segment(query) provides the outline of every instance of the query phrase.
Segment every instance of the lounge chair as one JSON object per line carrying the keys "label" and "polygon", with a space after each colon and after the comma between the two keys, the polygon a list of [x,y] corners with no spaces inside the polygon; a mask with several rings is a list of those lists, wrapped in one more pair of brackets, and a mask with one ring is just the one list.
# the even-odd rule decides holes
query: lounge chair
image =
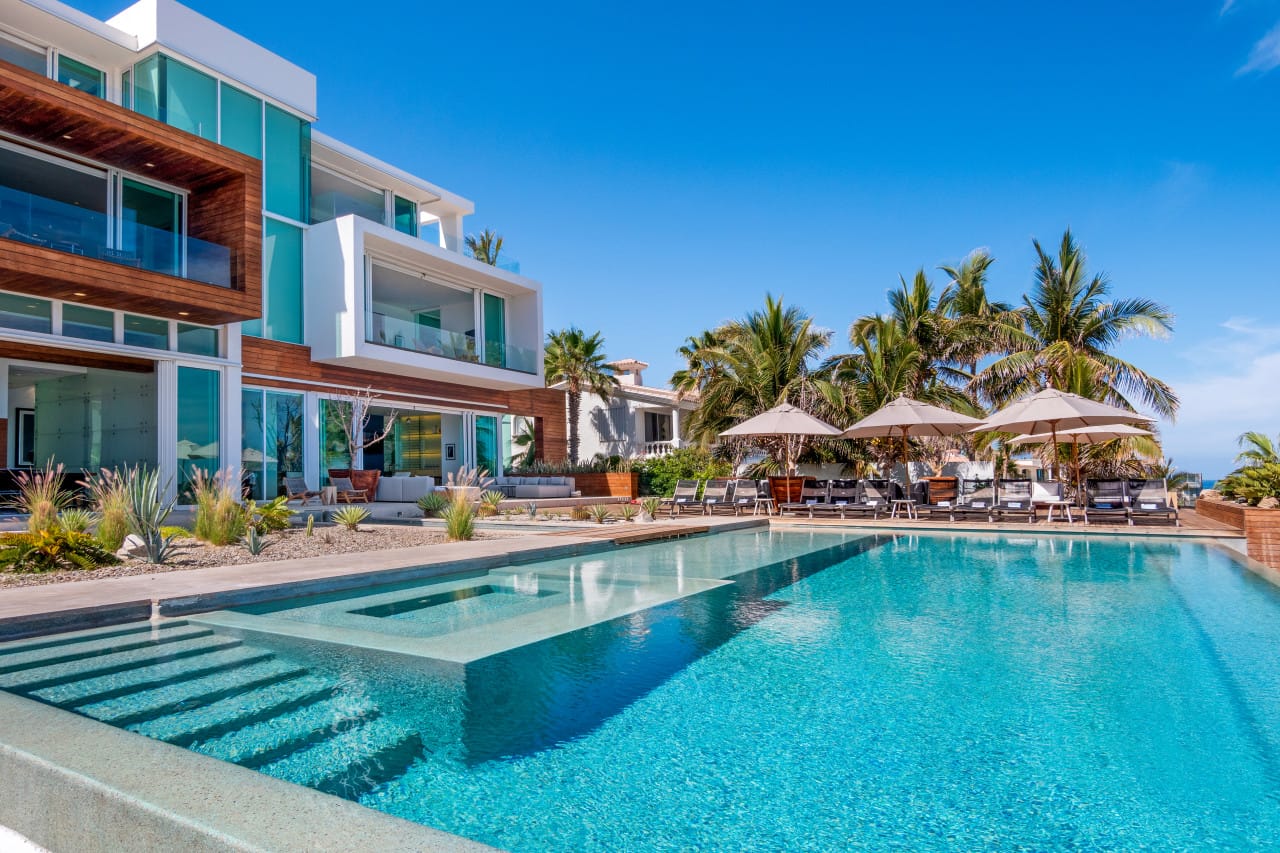
{"label": "lounge chair", "polygon": [[960,495],[950,514],[950,520],[955,521],[958,517],[962,519],[976,517],[991,521],[993,508],[997,499],[996,487],[992,480],[961,480]]}
{"label": "lounge chair", "polygon": [[802,486],[801,493],[799,501],[780,504],[779,508],[780,514],[790,511],[797,513],[804,512],[812,517],[811,507],[826,502],[829,490],[829,481],[823,480],[819,481],[805,481]]}
{"label": "lounge chair", "polygon": [[713,479],[705,482],[701,504],[703,514],[708,515],[728,503],[730,481],[726,479]]}
{"label": "lounge chair", "polygon": [[845,518],[845,509],[849,506],[858,502],[859,496],[859,486],[857,480],[831,480],[827,498],[825,502],[810,506],[810,518],[821,515],[837,515],[841,518]]}
{"label": "lounge chair", "polygon": [[949,495],[958,494],[958,489],[947,488],[941,491],[949,496],[935,500],[934,493],[930,483],[926,482],[921,484],[924,488],[922,492],[918,491],[922,496],[914,508],[918,518],[921,513],[930,518],[946,516],[950,519],[950,514],[956,503],[956,498]]}
{"label": "lounge chair", "polygon": [[998,499],[992,510],[992,519],[1001,519],[1024,520],[1028,523],[1035,523],[1035,511],[1032,499],[1032,482],[1026,479],[1001,480],[998,487]]}
{"label": "lounge chair", "polygon": [[696,508],[701,509],[701,505],[696,498],[699,486],[699,482],[695,480],[678,480],[672,497],[662,499],[660,506],[668,508],[671,518],[686,508]]}
{"label": "lounge chair", "polygon": [[842,517],[870,515],[873,519],[878,518],[881,512],[890,510],[891,484],[886,480],[862,480],[859,484],[859,496],[857,501],[844,507]]}
{"label": "lounge chair", "polygon": [[284,484],[286,492],[286,501],[301,500],[301,505],[305,506],[310,502],[322,503],[321,492],[309,489],[303,476],[299,475],[285,475]]}
{"label": "lounge chair", "polygon": [[354,488],[351,478],[335,477],[330,480],[336,491],[336,501],[344,503],[366,503],[370,499],[367,490]]}
{"label": "lounge chair", "polygon": [[1131,523],[1128,502],[1128,484],[1122,480],[1089,480],[1086,484],[1087,499],[1084,509],[1085,524],[1111,519],[1122,521],[1127,524]]}
{"label": "lounge chair", "polygon": [[718,512],[737,514],[733,501],[736,488],[734,480],[713,480],[708,482],[704,490],[703,506],[705,515],[713,515]]}
{"label": "lounge chair", "polygon": [[1131,525],[1136,523],[1139,519],[1171,523],[1175,526],[1180,526],[1177,506],[1169,503],[1167,481],[1161,480],[1129,480],[1128,485],[1130,498],[1129,509],[1130,513],[1129,520]]}
{"label": "lounge chair", "polygon": [[756,515],[761,506],[769,513],[771,502],[760,494],[759,486],[756,481],[747,479],[734,480],[732,495],[730,502],[735,515],[740,515],[749,507],[752,511],[752,515]]}

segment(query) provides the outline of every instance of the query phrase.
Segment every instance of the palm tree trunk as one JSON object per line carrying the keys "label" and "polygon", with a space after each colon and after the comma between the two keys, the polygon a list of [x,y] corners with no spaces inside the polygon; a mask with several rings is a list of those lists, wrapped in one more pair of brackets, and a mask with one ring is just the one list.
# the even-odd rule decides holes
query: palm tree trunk
{"label": "palm tree trunk", "polygon": [[578,463],[579,443],[579,417],[581,392],[570,391],[568,395],[569,417],[569,432],[568,449],[569,461],[573,464]]}

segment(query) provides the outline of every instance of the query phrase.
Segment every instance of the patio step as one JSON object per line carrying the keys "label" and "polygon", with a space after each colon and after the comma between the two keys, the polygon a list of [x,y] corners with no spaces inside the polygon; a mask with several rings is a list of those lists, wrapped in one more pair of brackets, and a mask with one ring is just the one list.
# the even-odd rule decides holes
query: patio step
{"label": "patio step", "polygon": [[211,741],[222,737],[234,730],[275,718],[332,696],[336,687],[332,682],[305,674],[285,679],[274,679],[259,688],[236,692],[210,704],[157,717],[153,715],[127,726],[131,731],[181,746],[187,746],[200,741]]}
{"label": "patio step", "polygon": [[7,648],[0,652],[0,675],[18,671],[99,656],[112,652],[122,652],[140,648],[151,647],[212,634],[211,629],[188,625],[180,625],[161,630],[154,630],[149,627],[128,631],[62,641],[55,643],[44,642],[14,649]]}
{"label": "patio step", "polygon": [[272,763],[259,767],[259,772],[349,799],[354,799],[399,776],[421,755],[423,747],[420,737],[417,733],[383,717],[378,717]]}
{"label": "patio step", "polygon": [[240,645],[238,640],[219,637],[210,633],[156,646],[151,645],[119,652],[109,652],[95,656],[45,665],[34,664],[17,671],[0,675],[0,688],[27,693],[46,688],[146,667],[164,660],[178,660]]}
{"label": "patio step", "polygon": [[198,709],[251,691],[306,675],[306,669],[269,658],[256,663],[131,693],[105,700],[79,705],[75,711],[118,726],[127,726],[147,720],[154,720]]}
{"label": "patio step", "polygon": [[244,666],[273,657],[269,652],[241,647],[238,642],[210,647],[206,652],[179,659],[160,659],[148,665],[121,672],[61,684],[32,691],[32,695],[57,705],[86,705],[158,687]]}
{"label": "patio step", "polygon": [[189,748],[206,755],[249,767],[256,768],[324,741],[378,715],[378,708],[367,700],[338,696],[313,703],[279,716],[246,725],[212,740],[192,744]]}

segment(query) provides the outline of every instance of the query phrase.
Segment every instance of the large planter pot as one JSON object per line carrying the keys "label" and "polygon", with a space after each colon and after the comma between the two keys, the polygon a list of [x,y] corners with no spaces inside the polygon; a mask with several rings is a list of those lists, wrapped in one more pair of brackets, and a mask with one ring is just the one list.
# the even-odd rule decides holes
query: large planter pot
{"label": "large planter pot", "polygon": [[948,501],[953,503],[958,499],[959,481],[958,477],[934,476],[921,478],[920,482],[928,483],[928,497],[930,503],[937,504],[941,501]]}
{"label": "large planter pot", "polygon": [[629,472],[625,473],[572,473],[576,489],[585,497],[623,497],[634,498],[639,496],[639,472]]}
{"label": "large planter pot", "polygon": [[331,481],[337,477],[351,479],[353,489],[367,491],[369,501],[375,500],[378,483],[382,472],[376,469],[366,470],[355,470],[339,468],[332,468],[327,470]]}
{"label": "large planter pot", "polygon": [[778,506],[787,503],[799,502],[801,498],[801,492],[805,483],[815,479],[811,477],[793,476],[795,477],[769,477],[768,479],[771,495]]}

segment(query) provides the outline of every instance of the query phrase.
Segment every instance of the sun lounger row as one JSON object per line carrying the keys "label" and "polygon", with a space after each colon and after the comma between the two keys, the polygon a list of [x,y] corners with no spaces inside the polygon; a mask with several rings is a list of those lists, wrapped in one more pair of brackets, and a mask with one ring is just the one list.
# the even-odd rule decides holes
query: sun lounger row
{"label": "sun lounger row", "polygon": [[709,515],[722,512],[739,516],[749,509],[754,516],[763,508],[767,513],[772,513],[773,503],[766,486],[749,479],[712,479],[704,482],[693,480],[678,480],[673,496],[662,501],[662,506],[667,509],[671,517],[688,512]]}
{"label": "sun lounger row", "polygon": [[1137,521],[1180,525],[1177,505],[1169,501],[1167,482],[1162,479],[1127,479],[1123,480],[1089,480],[1086,485],[1087,501],[1084,510],[1086,523],[1109,520],[1122,521],[1133,527]]}

